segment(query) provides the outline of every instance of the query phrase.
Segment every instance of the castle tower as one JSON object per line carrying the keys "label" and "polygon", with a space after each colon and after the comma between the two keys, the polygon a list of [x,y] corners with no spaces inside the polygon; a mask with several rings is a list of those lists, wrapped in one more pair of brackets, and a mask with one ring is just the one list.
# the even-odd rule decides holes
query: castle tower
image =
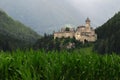
{"label": "castle tower", "polygon": [[85,26],[87,30],[90,30],[90,22],[91,22],[89,18],[87,18],[86,21],[86,25]]}

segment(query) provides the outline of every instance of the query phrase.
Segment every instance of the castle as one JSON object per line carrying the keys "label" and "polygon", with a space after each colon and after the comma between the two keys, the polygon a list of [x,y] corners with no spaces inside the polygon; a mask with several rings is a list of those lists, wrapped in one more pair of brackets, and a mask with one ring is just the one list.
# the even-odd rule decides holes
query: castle
{"label": "castle", "polygon": [[88,18],[87,17],[86,24],[85,26],[78,26],[76,30],[73,28],[66,27],[61,29],[61,31],[57,32],[54,33],[54,39],[58,38],[62,38],[62,37],[66,38],[71,37],[69,38],[74,38],[79,41],[84,43],[84,41],[93,42],[95,42],[97,39],[97,34],[96,34],[94,29],[90,26],[90,19]]}

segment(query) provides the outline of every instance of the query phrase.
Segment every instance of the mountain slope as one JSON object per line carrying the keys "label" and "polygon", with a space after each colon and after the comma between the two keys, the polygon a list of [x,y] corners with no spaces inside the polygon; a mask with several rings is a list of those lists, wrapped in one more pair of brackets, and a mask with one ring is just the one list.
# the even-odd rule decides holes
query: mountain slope
{"label": "mountain slope", "polygon": [[[70,3],[66,1],[68,0],[33,0],[35,1],[31,0],[22,0],[16,1],[16,0],[11,1],[7,0],[4,0],[0,1],[0,6],[2,9],[6,9],[4,10],[15,19],[16,19],[29,26],[31,26],[31,28],[35,30],[39,33],[42,34],[46,32],[47,33],[51,33],[55,30],[59,30],[60,27],[63,27],[63,25],[68,24],[73,24],[77,25],[81,24],[82,20],[84,21],[84,19],[80,13],[71,5],[70,4]],[[15,2],[17,4],[14,4]],[[7,7],[6,5],[7,2]],[[14,1],[14,3],[12,2]],[[27,4],[28,3],[30,4]]]}
{"label": "mountain slope", "polygon": [[40,37],[37,33],[32,30],[21,23],[12,19],[12,18],[7,15],[4,11],[0,11],[0,44],[1,50],[3,46],[6,46],[7,47],[11,45],[15,48],[20,47],[25,47],[30,44],[31,45]]}
{"label": "mountain slope", "polygon": [[98,52],[103,53],[112,53],[113,52],[120,53],[120,48],[119,50],[120,46],[120,35],[119,37],[120,33],[120,12],[119,12],[116,14],[104,24],[100,27],[99,26],[96,30],[96,32],[98,36],[98,41],[96,43],[95,48]]}

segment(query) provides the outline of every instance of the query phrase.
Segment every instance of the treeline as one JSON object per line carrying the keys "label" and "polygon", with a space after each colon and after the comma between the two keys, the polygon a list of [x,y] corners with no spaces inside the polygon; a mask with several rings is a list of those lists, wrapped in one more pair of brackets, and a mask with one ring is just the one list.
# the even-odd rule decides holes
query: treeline
{"label": "treeline", "polygon": [[120,12],[119,12],[116,14],[104,24],[96,29],[96,32],[98,36],[98,39],[95,45],[94,49],[100,53],[111,53],[115,52],[116,53],[120,53]]}

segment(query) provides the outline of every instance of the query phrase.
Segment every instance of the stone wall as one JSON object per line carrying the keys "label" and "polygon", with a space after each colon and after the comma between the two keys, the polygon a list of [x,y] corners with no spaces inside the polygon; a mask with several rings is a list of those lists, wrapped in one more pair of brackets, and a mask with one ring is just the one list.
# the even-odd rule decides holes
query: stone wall
{"label": "stone wall", "polygon": [[61,37],[68,38],[68,37],[73,38],[74,36],[74,32],[57,32],[55,33],[54,34],[54,39],[59,38],[63,38]]}

